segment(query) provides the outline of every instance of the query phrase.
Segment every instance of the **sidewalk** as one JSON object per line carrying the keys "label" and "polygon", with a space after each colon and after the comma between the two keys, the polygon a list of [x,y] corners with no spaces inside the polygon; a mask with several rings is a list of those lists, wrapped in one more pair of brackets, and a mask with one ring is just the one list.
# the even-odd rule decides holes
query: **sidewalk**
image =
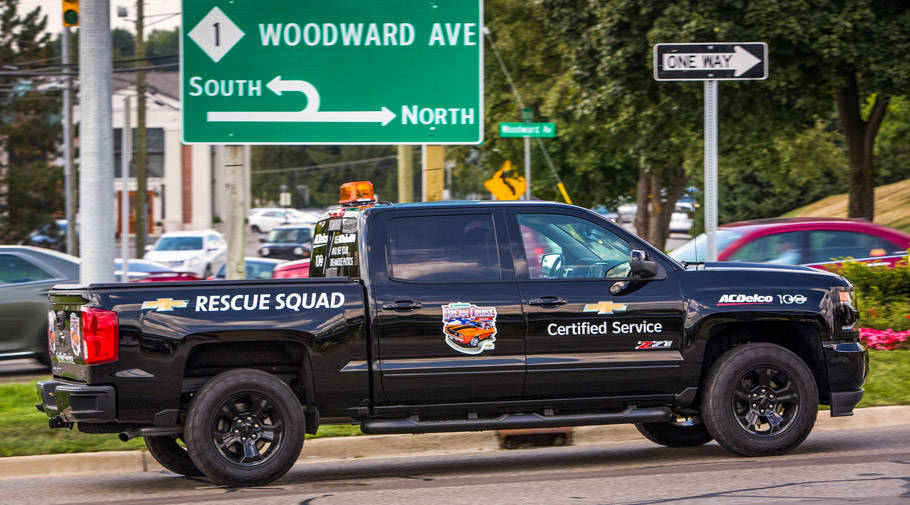
{"label": "sidewalk", "polygon": [[[307,464],[330,460],[375,458],[416,455],[436,455],[500,450],[495,432],[476,432],[415,435],[384,435],[312,439],[305,442],[298,464]],[[165,470],[145,451],[118,451],[0,458],[0,480],[35,477],[144,472],[159,472]],[[836,430],[866,429],[906,424],[910,414],[910,406],[894,406],[858,409],[852,417],[831,418],[828,411],[820,411],[813,432]],[[580,446],[597,445],[643,439],[633,425],[610,425],[574,428],[574,444]]]}

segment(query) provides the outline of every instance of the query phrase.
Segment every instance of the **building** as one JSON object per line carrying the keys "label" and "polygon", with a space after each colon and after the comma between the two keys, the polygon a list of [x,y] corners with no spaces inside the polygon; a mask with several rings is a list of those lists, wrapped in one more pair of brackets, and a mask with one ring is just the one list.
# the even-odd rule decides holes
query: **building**
{"label": "building", "polygon": [[[149,217],[150,233],[155,234],[168,231],[208,229],[223,218],[225,209],[222,147],[209,145],[181,145],[181,124],[179,78],[179,72],[147,72],[146,117],[148,150],[147,193],[150,210]],[[135,73],[115,73],[113,77],[112,120],[114,131],[114,180],[118,226],[119,231],[120,197],[123,186],[122,176],[121,145],[125,99],[129,99],[129,119],[134,139],[137,120],[137,97],[135,87]],[[135,166],[131,165],[127,187],[133,201],[136,190]],[[135,207],[131,205],[131,234],[135,229]],[[74,121],[79,121],[78,104],[74,111]],[[246,150],[248,168],[250,149]]]}

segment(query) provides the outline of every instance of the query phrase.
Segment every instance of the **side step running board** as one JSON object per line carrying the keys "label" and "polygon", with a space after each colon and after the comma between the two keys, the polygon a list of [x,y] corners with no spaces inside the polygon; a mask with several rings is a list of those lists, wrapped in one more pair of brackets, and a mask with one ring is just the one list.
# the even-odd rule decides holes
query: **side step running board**
{"label": "side step running board", "polygon": [[466,419],[435,421],[421,421],[415,417],[404,419],[373,419],[362,421],[361,431],[366,434],[413,434],[468,431],[545,428],[579,426],[669,421],[672,417],[672,411],[667,407],[641,408],[630,407],[623,411],[612,413],[566,415],[508,414],[492,419]]}

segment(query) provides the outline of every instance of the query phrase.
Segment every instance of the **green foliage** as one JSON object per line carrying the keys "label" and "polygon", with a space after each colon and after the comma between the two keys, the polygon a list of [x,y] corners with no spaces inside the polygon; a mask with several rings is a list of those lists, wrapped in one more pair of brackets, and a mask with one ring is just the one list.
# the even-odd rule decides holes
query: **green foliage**
{"label": "green foliage", "polygon": [[112,50],[113,60],[115,61],[134,58],[135,53],[135,39],[134,35],[131,31],[121,28],[114,28],[111,33],[112,43]]}
{"label": "green foliage", "polygon": [[835,272],[849,279],[854,285],[856,292],[858,309],[860,313],[860,326],[882,330],[889,329],[896,331],[910,330],[910,266],[906,258],[894,268],[883,268],[871,267],[855,262],[847,262]]}
{"label": "green foliage", "polygon": [[904,96],[892,98],[887,115],[880,129],[875,145],[876,181],[877,185],[887,184],[910,178],[910,99]]}
{"label": "green foliage", "polygon": [[[146,37],[146,57],[150,58],[149,65],[159,65],[174,64],[178,62],[179,46],[179,28],[176,27],[171,30],[165,30],[157,29],[150,32]],[[160,71],[175,71],[175,67],[168,67],[157,70]]]}
{"label": "green foliage", "polygon": [[[254,146],[252,150],[251,195],[253,206],[271,206],[279,203],[280,185],[285,184],[292,196],[292,207],[325,207],[337,204],[339,197],[339,187],[346,182],[364,180],[372,182],[378,198],[387,201],[397,199],[397,160],[392,156],[396,154],[396,146]],[[307,186],[311,200],[305,202],[303,191],[298,191],[298,186]],[[377,159],[367,163],[359,163],[366,159]],[[415,171],[418,183],[420,174]],[[419,167],[419,148],[417,154]]]}
{"label": "green foliage", "polygon": [[[63,198],[61,189],[62,169],[50,164],[56,157],[61,132],[60,117],[61,98],[59,92],[40,91],[36,88],[41,82],[20,77],[0,75],[0,109],[0,152],[6,152],[6,165],[0,165],[0,191],[7,200],[0,213],[8,215],[0,223],[0,243],[14,243],[24,238],[31,229],[51,221],[54,212],[62,209]],[[56,48],[46,31],[47,19],[38,7],[20,16],[17,0],[0,0],[0,62],[7,65],[48,61],[57,56]]]}

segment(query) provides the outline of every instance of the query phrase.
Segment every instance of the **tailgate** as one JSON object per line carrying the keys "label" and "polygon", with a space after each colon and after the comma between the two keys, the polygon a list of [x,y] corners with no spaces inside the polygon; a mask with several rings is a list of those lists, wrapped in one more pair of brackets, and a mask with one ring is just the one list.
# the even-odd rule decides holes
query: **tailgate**
{"label": "tailgate", "polygon": [[85,348],[82,331],[81,308],[89,302],[81,291],[62,290],[54,289],[49,292],[50,305],[47,316],[48,320],[48,344],[53,372],[54,376],[84,381],[86,367],[84,357]]}

